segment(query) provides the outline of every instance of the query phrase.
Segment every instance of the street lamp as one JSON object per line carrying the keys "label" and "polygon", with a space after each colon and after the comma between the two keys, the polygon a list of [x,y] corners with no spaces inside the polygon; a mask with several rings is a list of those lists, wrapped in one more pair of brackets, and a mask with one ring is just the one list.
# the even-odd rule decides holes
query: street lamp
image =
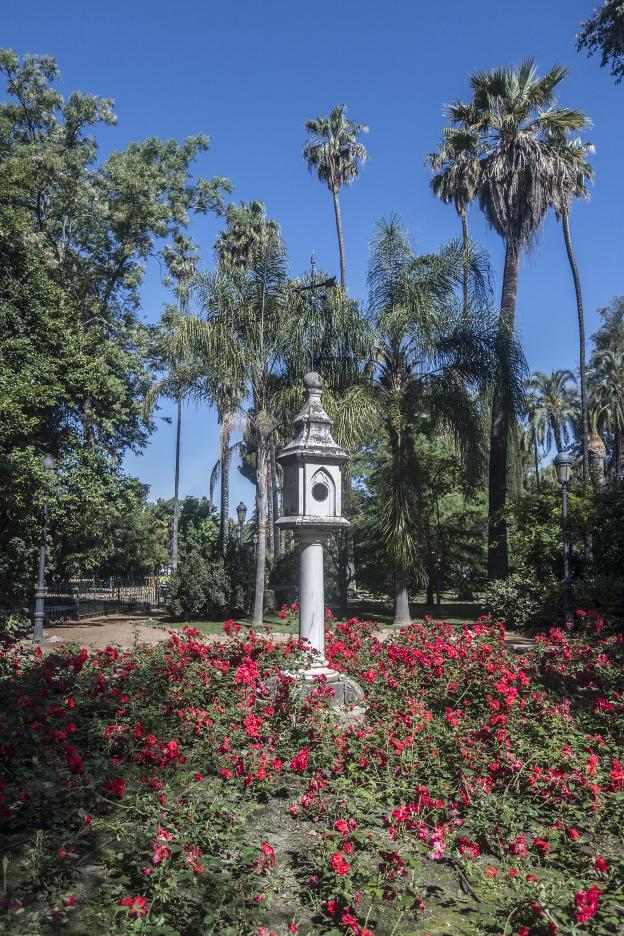
{"label": "street lamp", "polygon": [[39,550],[39,556],[38,577],[35,595],[34,626],[33,633],[33,643],[39,645],[43,642],[44,636],[43,632],[44,626],[46,588],[45,583],[45,569],[48,523],[48,500],[50,477],[56,466],[56,462],[49,454],[42,459],[42,464],[46,473],[45,492],[43,514],[42,535]]}
{"label": "street lamp", "polygon": [[568,486],[572,471],[572,459],[568,453],[561,452],[554,458],[554,464],[558,480],[561,486],[562,500],[562,527],[563,549],[563,588],[565,625],[572,627],[573,623],[572,595],[570,567],[570,549],[568,531]]}
{"label": "street lamp", "polygon": [[245,504],[241,501],[236,508],[237,512],[239,531],[239,542],[241,549],[243,545],[243,530],[246,516],[247,508]]}

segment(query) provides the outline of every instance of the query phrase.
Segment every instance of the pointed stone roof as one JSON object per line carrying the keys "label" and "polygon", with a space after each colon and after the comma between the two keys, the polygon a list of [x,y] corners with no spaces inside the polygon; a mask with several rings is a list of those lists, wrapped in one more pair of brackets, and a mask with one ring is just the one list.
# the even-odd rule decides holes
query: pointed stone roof
{"label": "pointed stone roof", "polygon": [[296,436],[286,447],[278,457],[279,461],[307,460],[324,461],[336,464],[342,464],[348,460],[349,456],[334,440],[331,434],[332,421],[321,404],[322,380],[318,373],[310,372],[304,377],[303,381],[306,392],[306,400],[295,420]]}

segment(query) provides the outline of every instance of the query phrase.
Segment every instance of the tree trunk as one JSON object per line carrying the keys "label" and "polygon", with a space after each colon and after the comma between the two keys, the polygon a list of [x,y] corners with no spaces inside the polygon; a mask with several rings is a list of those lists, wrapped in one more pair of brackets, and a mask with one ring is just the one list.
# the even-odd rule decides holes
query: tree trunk
{"label": "tree trunk", "polygon": [[270,442],[267,442],[267,554],[273,559],[275,554],[274,543],[274,516],[273,511],[274,497],[272,472],[270,469]]}
{"label": "tree trunk", "polygon": [[273,507],[273,531],[274,553],[275,557],[277,558],[283,555],[283,544],[281,531],[277,523],[277,521],[281,515],[279,480],[277,468],[275,440],[272,434],[270,441],[270,453]]}
{"label": "tree trunk", "polygon": [[402,572],[397,571],[395,575],[395,593],[394,616],[394,624],[398,626],[405,626],[411,624],[411,615],[409,605],[408,589],[405,577]]}
{"label": "tree trunk", "polygon": [[256,496],[257,518],[257,533],[258,537],[257,550],[255,597],[253,619],[253,627],[261,627],[263,620],[264,596],[264,588],[266,556],[267,506],[268,470],[267,459],[267,439],[265,434],[261,432],[258,436],[257,445]]}
{"label": "tree trunk", "polygon": [[600,487],[604,485],[605,481],[605,472],[606,450],[604,443],[598,433],[594,432],[591,437],[589,443],[589,451],[590,465],[596,486]]}
{"label": "tree trunk", "polygon": [[461,209],[460,214],[462,229],[463,251],[463,315],[467,319],[469,302],[469,264],[468,259],[469,237],[467,216],[466,209]]}
{"label": "tree trunk", "polygon": [[589,479],[589,425],[586,374],[586,355],[584,314],[582,294],[579,275],[571,240],[569,221],[569,215],[566,210],[562,215],[562,224],[566,248],[574,284],[576,298],[579,333],[579,365],[581,408],[582,440],[582,476],[583,484],[587,484]]}
{"label": "tree trunk", "polygon": [[[354,553],[354,548],[353,529],[351,525],[345,530],[345,556],[344,577],[346,585],[346,592],[347,598],[357,599],[356,571]],[[343,514],[348,520],[351,513],[351,476],[348,469],[343,469],[342,477],[343,485],[342,496],[343,510]],[[344,610],[346,613],[347,609],[345,606]]]}
{"label": "tree trunk", "polygon": [[229,422],[227,414],[221,421],[220,434],[220,451],[221,473],[220,506],[220,528],[219,532],[221,551],[224,556],[226,556],[229,536],[229,473],[231,456],[230,453],[230,437]]}
{"label": "tree trunk", "polygon": [[539,464],[538,451],[537,440],[534,436],[534,459],[535,469],[536,485],[536,489],[539,493],[540,489],[540,483]]}
{"label": "tree trunk", "polygon": [[430,517],[426,514],[425,521],[425,538],[427,550],[427,573],[426,596],[426,606],[432,608],[434,604],[434,593],[435,565],[432,541]]}
{"label": "tree trunk", "polygon": [[346,270],[343,233],[340,207],[338,191],[332,190],[332,195],[335,214],[335,219],[338,239],[340,263],[340,276],[342,289],[346,291]]}
{"label": "tree trunk", "polygon": [[439,500],[437,495],[435,499],[436,517],[436,526],[438,546],[438,560],[436,564],[436,593],[437,605],[441,606],[442,596],[443,571],[445,560],[445,551],[441,525],[440,515]]}
{"label": "tree trunk", "polygon": [[172,552],[172,562],[173,570],[177,571],[178,551],[179,500],[180,455],[181,428],[182,410],[182,399],[180,395],[177,400],[176,448],[175,459],[174,501],[173,508]]}
{"label": "tree trunk", "polygon": [[[502,514],[506,504],[507,484],[508,441],[510,425],[510,406],[504,372],[499,361],[496,371],[493,397],[489,460],[488,509],[488,579],[506,578],[508,574],[507,524]],[[499,329],[500,351],[508,348],[509,340],[514,333],[516,300],[519,270],[519,248],[507,242],[506,246]]]}

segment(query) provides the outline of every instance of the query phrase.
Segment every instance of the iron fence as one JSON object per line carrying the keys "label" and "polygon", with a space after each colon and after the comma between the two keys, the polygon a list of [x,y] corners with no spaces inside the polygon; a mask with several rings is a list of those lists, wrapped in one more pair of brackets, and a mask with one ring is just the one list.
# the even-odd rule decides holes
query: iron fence
{"label": "iron fence", "polygon": [[[45,617],[46,621],[75,620],[117,613],[130,613],[140,611],[148,611],[160,605],[160,582],[158,576],[151,576],[140,580],[114,579],[77,579],[64,582],[52,581],[47,585],[45,601]],[[34,612],[34,605],[30,604],[29,611],[31,617]]]}

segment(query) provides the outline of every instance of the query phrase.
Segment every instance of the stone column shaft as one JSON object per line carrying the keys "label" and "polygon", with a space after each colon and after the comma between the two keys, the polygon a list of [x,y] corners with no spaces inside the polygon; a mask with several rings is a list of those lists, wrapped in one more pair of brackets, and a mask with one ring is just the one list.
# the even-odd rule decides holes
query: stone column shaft
{"label": "stone column shaft", "polygon": [[320,658],[320,665],[325,665],[324,581],[323,562],[323,544],[318,531],[296,531],[300,546],[300,564],[299,595],[300,613],[299,636],[301,640],[307,641]]}

